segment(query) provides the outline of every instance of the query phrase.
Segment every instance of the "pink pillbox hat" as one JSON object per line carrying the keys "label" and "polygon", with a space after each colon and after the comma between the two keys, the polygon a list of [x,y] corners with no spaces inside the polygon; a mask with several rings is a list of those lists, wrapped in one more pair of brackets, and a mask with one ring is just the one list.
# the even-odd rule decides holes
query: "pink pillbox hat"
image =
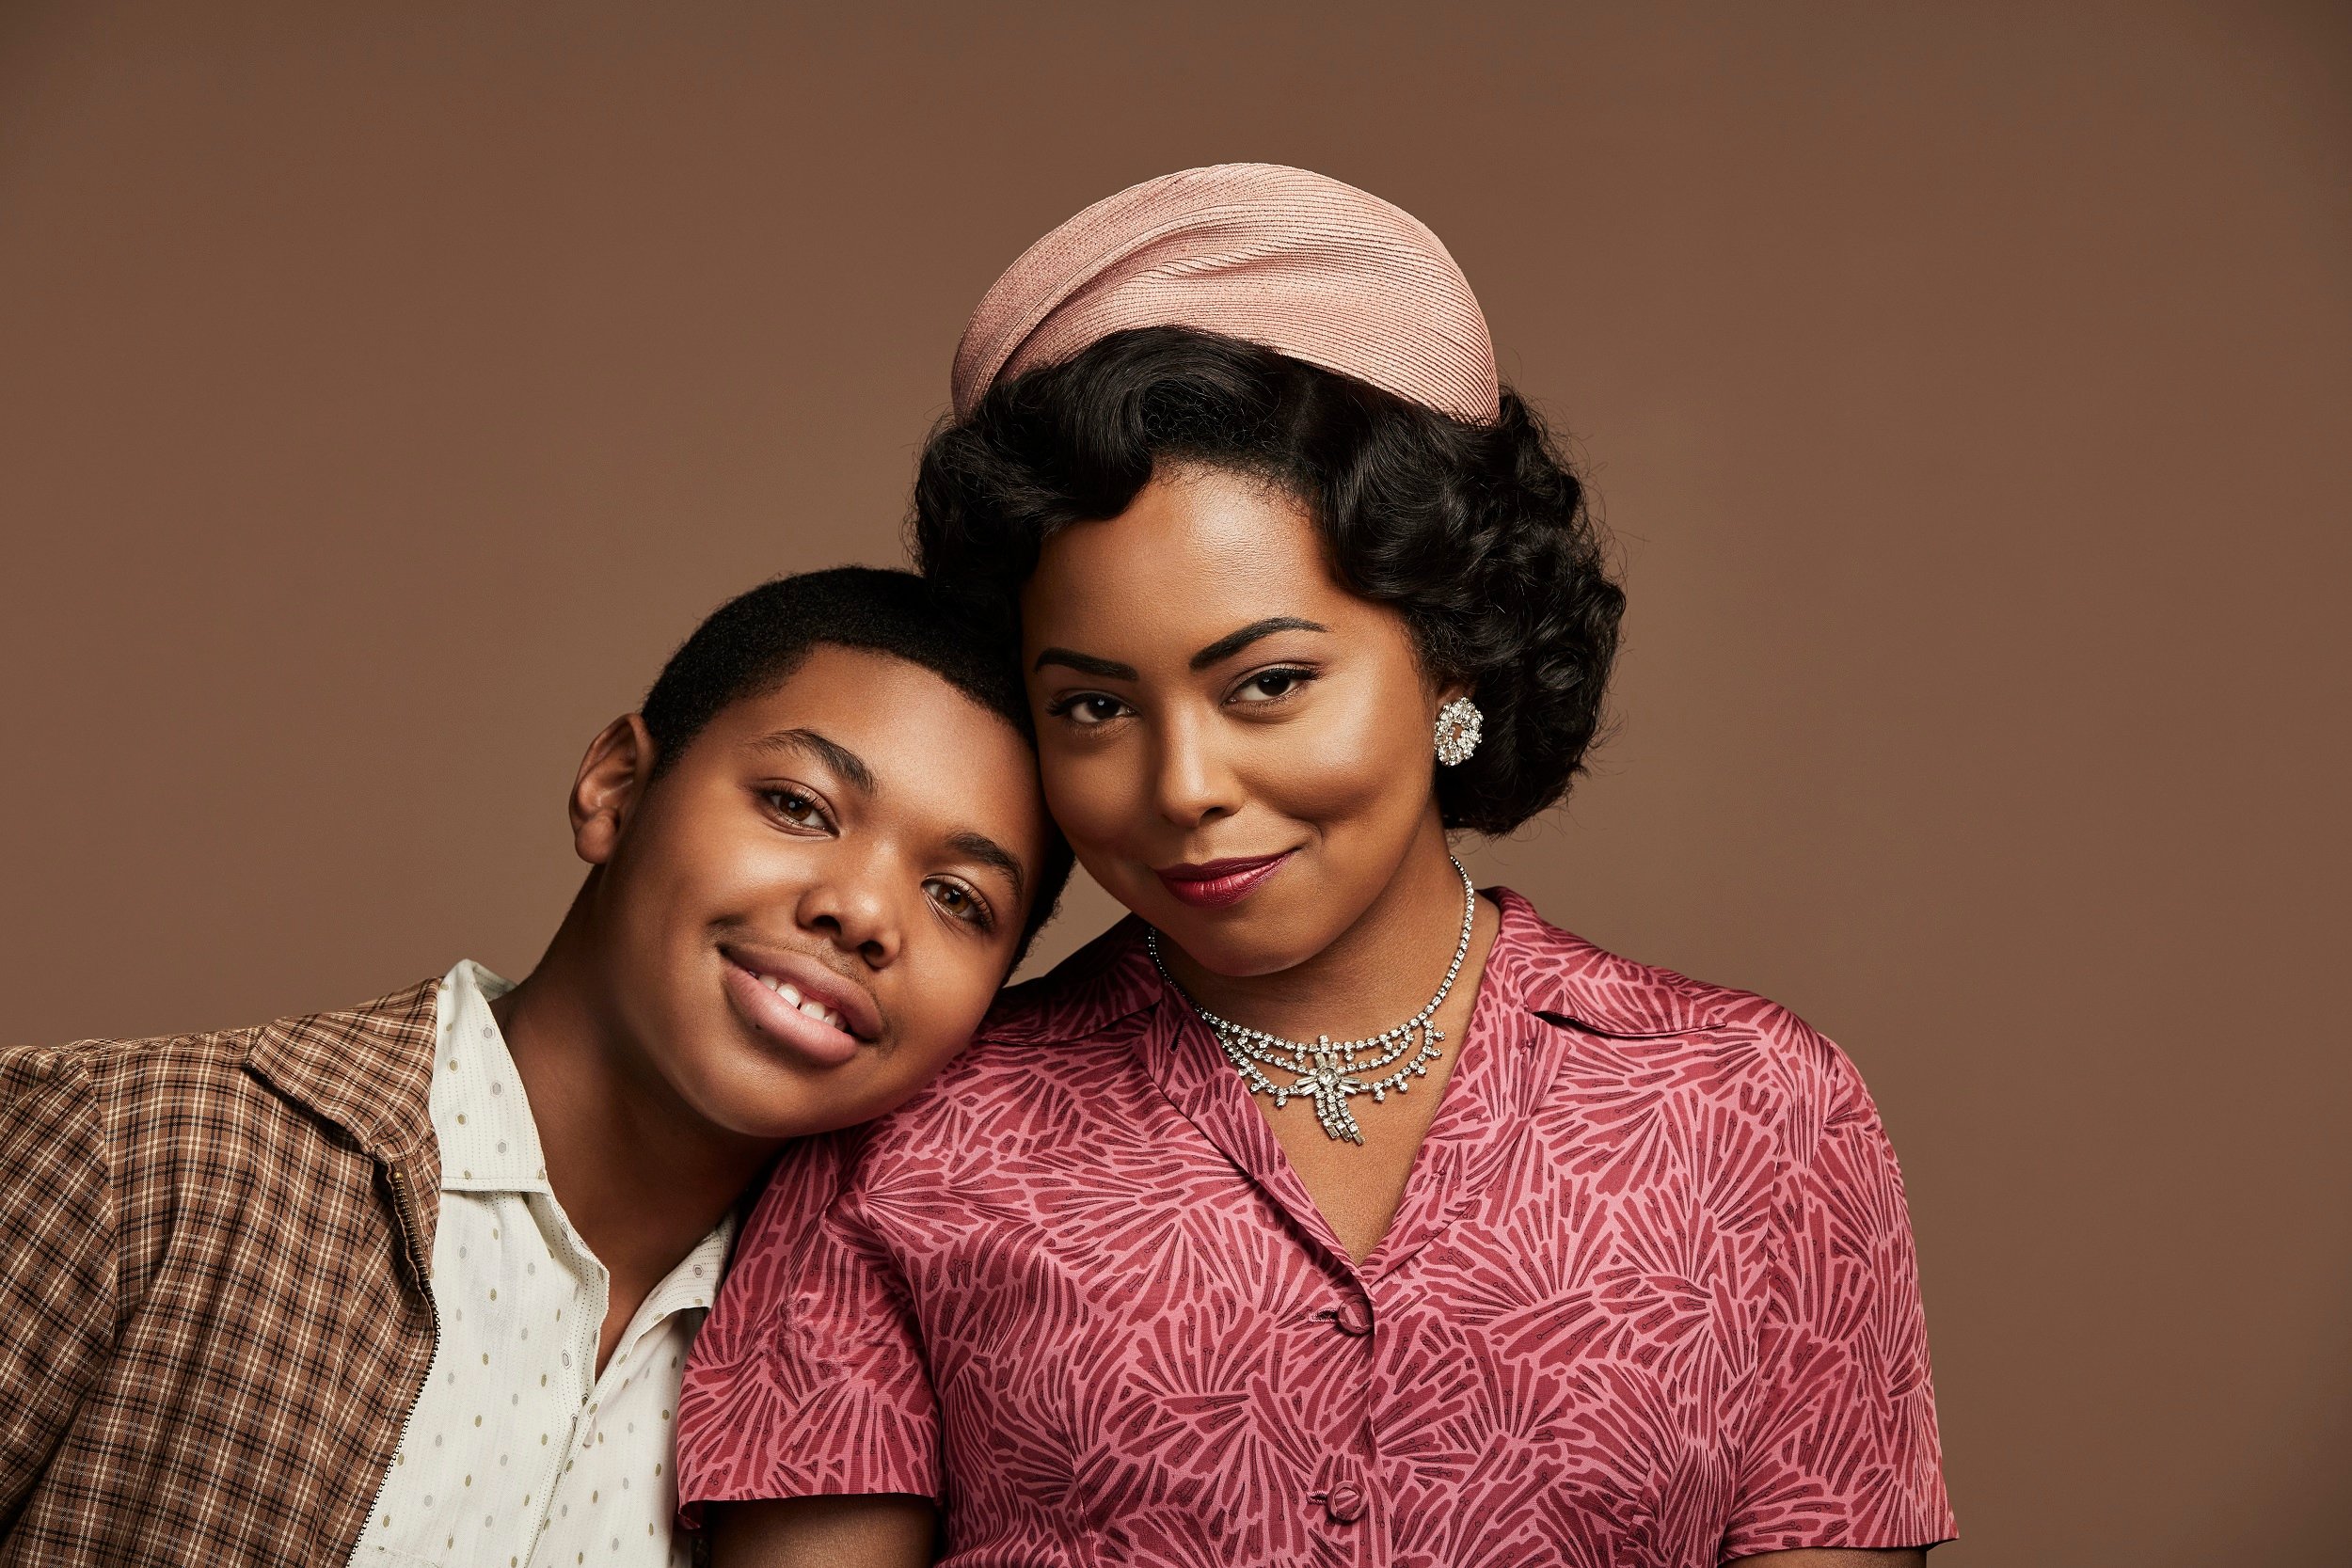
{"label": "pink pillbox hat", "polygon": [[1066,360],[1112,332],[1148,325],[1183,325],[1252,341],[1471,422],[1491,422],[1499,412],[1499,386],[1489,331],[1469,283],[1436,234],[1398,207],[1327,177],[1281,165],[1233,164],[1185,170],[1140,183],[1091,205],[1033,245],[992,285],[968,324],[956,354],[951,385],[955,414],[964,418],[996,380]]}

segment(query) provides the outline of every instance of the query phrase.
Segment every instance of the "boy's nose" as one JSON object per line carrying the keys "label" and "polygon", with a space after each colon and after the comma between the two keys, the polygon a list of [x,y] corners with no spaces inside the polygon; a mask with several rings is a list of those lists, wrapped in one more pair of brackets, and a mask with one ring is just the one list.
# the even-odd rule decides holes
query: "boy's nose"
{"label": "boy's nose", "polygon": [[834,944],[857,955],[871,967],[883,967],[896,959],[901,942],[897,908],[878,877],[844,874],[848,868],[841,868],[834,874],[820,878],[805,890],[800,901],[799,917],[803,927],[818,932]]}

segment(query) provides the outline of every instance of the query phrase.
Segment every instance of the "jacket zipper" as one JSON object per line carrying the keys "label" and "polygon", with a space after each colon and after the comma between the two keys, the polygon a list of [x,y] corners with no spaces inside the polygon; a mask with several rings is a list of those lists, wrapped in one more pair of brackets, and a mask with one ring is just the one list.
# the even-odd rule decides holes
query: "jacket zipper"
{"label": "jacket zipper", "polygon": [[432,1295],[430,1267],[419,1263],[415,1249],[416,1227],[403,1175],[396,1167],[388,1169],[393,1195],[395,1211],[403,1230],[402,1240],[413,1269],[421,1279],[432,1330],[432,1343],[423,1378],[405,1404],[392,1462],[388,1463],[370,1499],[345,1560],[347,1568],[357,1564],[359,1545],[390,1481],[391,1472],[403,1449],[437,1354],[439,1335],[437,1306]]}

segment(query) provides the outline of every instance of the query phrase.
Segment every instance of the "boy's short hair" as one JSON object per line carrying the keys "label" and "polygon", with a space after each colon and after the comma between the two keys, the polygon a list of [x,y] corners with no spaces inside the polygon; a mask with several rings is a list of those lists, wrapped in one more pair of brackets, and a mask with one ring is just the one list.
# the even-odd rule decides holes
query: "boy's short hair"
{"label": "boy's short hair", "polygon": [[[658,780],[716,715],[735,703],[771,691],[790,678],[813,649],[824,644],[879,653],[925,668],[1002,720],[1033,745],[1032,721],[1019,671],[1004,659],[1001,643],[969,628],[935,588],[911,571],[846,566],[778,578],[740,594],[709,615],[668,659],[639,709],[657,752],[651,780]],[[1015,966],[1056,908],[1073,866],[1070,845],[1049,821],[1043,864],[1036,868],[1035,894],[1016,948]]]}

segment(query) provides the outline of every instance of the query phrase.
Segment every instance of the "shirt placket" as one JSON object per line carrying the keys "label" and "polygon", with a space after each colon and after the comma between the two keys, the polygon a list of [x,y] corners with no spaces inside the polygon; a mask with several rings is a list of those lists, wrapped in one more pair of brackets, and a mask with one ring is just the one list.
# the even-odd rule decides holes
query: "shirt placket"
{"label": "shirt placket", "polygon": [[[1558,1069],[1557,1055],[1545,1049],[1551,1031],[1535,1023],[1524,1007],[1520,950],[1507,914],[1503,931],[1491,949],[1457,1062],[1390,1229],[1360,1269],[1369,1302],[1377,1306],[1365,1332],[1373,1353],[1368,1377],[1363,1451],[1385,1524],[1391,1500],[1406,1494],[1421,1407],[1430,1376],[1447,1377],[1463,1370],[1449,1344],[1445,1279],[1455,1252],[1455,1229],[1527,1132],[1528,1118]],[[1384,1532],[1384,1562],[1399,1561],[1401,1548]]]}
{"label": "shirt placket", "polygon": [[1345,1358],[1355,1374],[1347,1383],[1359,1392],[1351,1409],[1335,1413],[1323,1431],[1324,1451],[1318,1459],[1308,1497],[1318,1526],[1349,1560],[1364,1564],[1385,1563],[1389,1556],[1388,1518],[1377,1482],[1380,1463],[1375,1405],[1378,1389],[1379,1312],[1371,1282],[1351,1267],[1335,1283],[1337,1301],[1314,1314],[1327,1338],[1322,1355]]}
{"label": "shirt placket", "polygon": [[570,1305],[561,1309],[562,1347],[558,1359],[562,1383],[548,1418],[560,1420],[565,1435],[562,1444],[554,1448],[542,1478],[541,1495],[525,1562],[533,1562],[552,1526],[572,1504],[564,1483],[593,1437],[593,1419],[596,1400],[596,1353],[609,1292],[609,1277],[603,1265],[580,1243],[550,1196],[536,1194],[531,1198],[544,1232],[553,1238],[552,1248],[571,1283]]}
{"label": "shirt placket", "polygon": [[1311,1438],[1319,1447],[1295,1502],[1311,1529],[1324,1540],[1317,1561],[1383,1564],[1387,1558],[1387,1528],[1375,1487],[1378,1458],[1372,1417],[1378,1352],[1376,1298],[1372,1281],[1341,1245],[1215,1041],[1180,1001],[1164,993],[1141,1046],[1164,1093],[1226,1159],[1290,1218],[1299,1240],[1330,1284],[1326,1303],[1311,1314],[1309,1352],[1319,1358],[1347,1356],[1357,1372],[1345,1385],[1357,1391],[1344,1408],[1325,1410]]}
{"label": "shirt placket", "polygon": [[1322,1444],[1306,1501],[1342,1560],[1386,1565],[1395,1554],[1382,1433],[1391,1432],[1406,1372],[1393,1364],[1403,1349],[1399,1313],[1434,1308],[1411,1289],[1410,1268],[1489,1173],[1505,1147],[1519,1133],[1527,1091],[1543,1074],[1528,1055],[1532,1040],[1520,1004],[1516,947],[1501,938],[1492,946],[1458,1060],[1388,1234],[1359,1265],[1341,1247],[1250,1100],[1214,1052],[1177,1033],[1187,1029],[1183,1013],[1168,1020],[1171,999],[1163,997],[1162,1086],[1203,1132],[1293,1218],[1331,1281],[1331,1300],[1314,1315],[1329,1335],[1325,1354],[1349,1356],[1358,1373],[1347,1385],[1359,1391],[1347,1409],[1330,1412],[1318,1435]]}
{"label": "shirt placket", "polygon": [[[1398,1425],[1399,1398],[1417,1386],[1420,1375],[1408,1366],[1407,1332],[1417,1313],[1437,1309],[1415,1283],[1411,1266],[1427,1237],[1415,1238],[1392,1224],[1390,1236],[1360,1264],[1343,1259],[1333,1279],[1334,1300],[1315,1315],[1329,1336],[1326,1354],[1349,1356],[1355,1373],[1348,1386],[1358,1392],[1349,1409],[1333,1413],[1311,1497],[1327,1528],[1345,1543],[1353,1561],[1390,1567],[1397,1552],[1391,1502],[1401,1478],[1395,1466],[1410,1462],[1391,1448],[1412,1435]],[[1412,1173],[1408,1204],[1399,1209],[1442,1215],[1454,1208],[1464,1166],[1459,1144],[1436,1137],[1436,1128]],[[1390,1237],[1403,1244],[1391,1250]]]}

